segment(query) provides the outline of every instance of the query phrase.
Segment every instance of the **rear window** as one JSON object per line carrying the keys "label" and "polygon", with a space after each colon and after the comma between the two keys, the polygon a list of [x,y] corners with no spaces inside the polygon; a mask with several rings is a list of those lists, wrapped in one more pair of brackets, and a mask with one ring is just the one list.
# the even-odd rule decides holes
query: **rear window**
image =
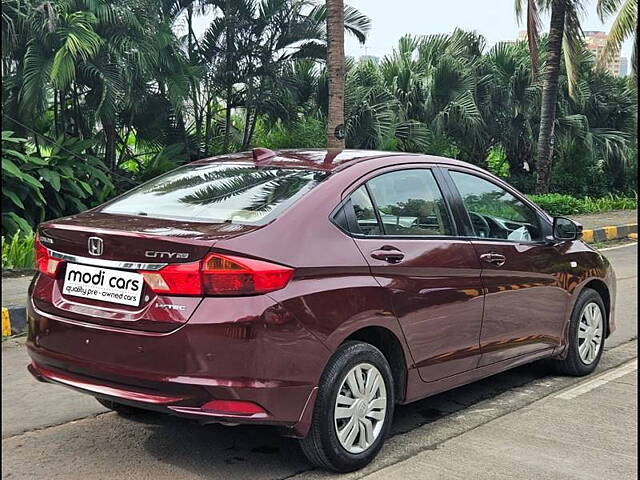
{"label": "rear window", "polygon": [[130,215],[141,215],[150,217],[201,221],[258,224],[268,222],[327,177],[329,173],[310,170],[272,167],[258,167],[252,164],[220,163],[201,165],[188,165],[172,171],[140,186],[102,208],[103,213]]}

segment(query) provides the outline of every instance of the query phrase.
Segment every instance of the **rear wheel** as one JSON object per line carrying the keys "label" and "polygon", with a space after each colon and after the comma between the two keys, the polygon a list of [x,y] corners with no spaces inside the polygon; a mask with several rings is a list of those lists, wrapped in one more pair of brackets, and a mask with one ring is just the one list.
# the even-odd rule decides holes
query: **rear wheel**
{"label": "rear wheel", "polygon": [[96,396],[96,400],[102,405],[108,409],[114,411],[123,416],[134,416],[143,414],[148,412],[146,410],[137,408],[122,404],[109,400],[98,398]]}
{"label": "rear wheel", "polygon": [[571,317],[569,331],[569,343],[566,359],[553,361],[560,373],[576,376],[583,376],[592,372],[598,364],[603,352],[605,340],[607,316],[605,307],[601,297],[597,291],[588,288],[582,291],[576,302]]}
{"label": "rear wheel", "polygon": [[346,472],[359,469],[371,462],[381,448],[391,423],[394,405],[394,391],[392,375],[388,362],[382,353],[372,345],[360,342],[348,342],[341,346],[329,362],[321,378],[310,431],[306,438],[300,441],[303,452],[312,464],[338,472]]}

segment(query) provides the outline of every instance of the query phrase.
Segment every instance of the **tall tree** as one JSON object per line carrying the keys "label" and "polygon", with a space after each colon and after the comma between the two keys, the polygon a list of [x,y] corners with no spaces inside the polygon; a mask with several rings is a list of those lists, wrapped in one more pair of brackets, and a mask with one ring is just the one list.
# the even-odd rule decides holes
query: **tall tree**
{"label": "tall tree", "polygon": [[[537,3],[537,0],[527,0],[526,23],[527,41],[531,58],[531,71],[534,80],[537,74],[538,60],[538,44],[540,28],[540,21]],[[519,22],[523,14],[523,4],[524,0],[515,0],[515,12]]]}
{"label": "tall tree", "polygon": [[345,75],[344,36],[344,0],[327,0],[327,56],[328,88],[329,96],[327,122],[327,148],[331,151],[341,150],[345,148],[344,105]]}
{"label": "tall tree", "polygon": [[616,17],[607,38],[606,44],[598,60],[600,65],[604,65],[615,56],[619,54],[623,42],[629,37],[633,37],[633,48],[631,61],[633,74],[637,76],[637,21],[638,9],[637,0],[598,0],[597,9],[599,16],[603,22],[617,11]]}
{"label": "tall tree", "polygon": [[[536,168],[537,177],[536,184],[536,194],[548,193],[551,179],[551,169],[553,156],[554,134],[556,119],[556,106],[558,94],[558,84],[561,71],[561,58],[564,52],[564,58],[570,96],[577,100],[578,64],[581,57],[583,42],[583,36],[579,20],[582,9],[582,0],[526,0],[531,4],[537,1],[538,5],[544,9],[551,12],[550,29],[548,39],[548,49],[543,84]],[[516,11],[518,15],[522,10],[521,5],[523,0],[516,0]],[[536,22],[527,22],[527,30],[536,29]],[[538,56],[532,53],[532,61]]]}

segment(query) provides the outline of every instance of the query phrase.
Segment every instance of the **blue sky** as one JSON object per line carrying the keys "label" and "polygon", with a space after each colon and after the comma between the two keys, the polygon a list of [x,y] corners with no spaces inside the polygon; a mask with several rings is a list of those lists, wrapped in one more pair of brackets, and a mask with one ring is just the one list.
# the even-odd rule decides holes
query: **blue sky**
{"label": "blue sky", "polygon": [[[467,30],[474,30],[484,35],[489,47],[499,41],[516,39],[519,30],[524,29],[524,25],[518,25],[514,12],[514,0],[345,0],[346,3],[360,10],[372,19],[372,29],[365,47],[361,47],[353,37],[347,36],[345,48],[347,55],[358,56],[366,53],[380,57],[389,53],[400,37],[406,33],[419,34],[427,34],[451,32],[457,27]],[[585,14],[582,22],[583,30],[597,30],[608,31],[613,19],[604,24],[599,19],[596,12],[596,0],[585,0]],[[631,50],[631,40],[623,46],[622,55],[629,58]],[[548,18],[543,18],[544,29],[548,32]]]}

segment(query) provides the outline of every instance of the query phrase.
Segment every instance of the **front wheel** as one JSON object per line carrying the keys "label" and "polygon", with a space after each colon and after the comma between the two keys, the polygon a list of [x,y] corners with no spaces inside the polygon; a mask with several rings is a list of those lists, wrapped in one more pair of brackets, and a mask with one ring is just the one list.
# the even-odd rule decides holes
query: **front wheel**
{"label": "front wheel", "polygon": [[576,376],[584,376],[592,372],[598,364],[603,352],[605,340],[607,316],[605,307],[601,297],[597,291],[588,288],[582,291],[576,302],[570,319],[568,349],[566,359],[553,361],[560,373]]}
{"label": "front wheel", "polygon": [[310,462],[317,466],[339,472],[346,472],[359,469],[370,463],[380,450],[390,427],[394,408],[394,386],[390,367],[384,355],[376,348],[369,344],[360,342],[347,342],[339,348],[330,360],[321,378],[310,431],[306,437],[300,441],[303,452]]}

